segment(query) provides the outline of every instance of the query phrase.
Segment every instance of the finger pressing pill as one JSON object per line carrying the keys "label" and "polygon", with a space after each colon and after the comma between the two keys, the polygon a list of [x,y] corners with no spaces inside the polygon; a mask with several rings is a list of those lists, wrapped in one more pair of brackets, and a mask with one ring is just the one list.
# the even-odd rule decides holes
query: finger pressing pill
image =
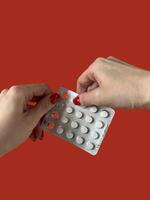
{"label": "finger pressing pill", "polygon": [[76,97],[73,99],[73,103],[76,105],[81,105],[80,100],[78,95],[77,97]]}

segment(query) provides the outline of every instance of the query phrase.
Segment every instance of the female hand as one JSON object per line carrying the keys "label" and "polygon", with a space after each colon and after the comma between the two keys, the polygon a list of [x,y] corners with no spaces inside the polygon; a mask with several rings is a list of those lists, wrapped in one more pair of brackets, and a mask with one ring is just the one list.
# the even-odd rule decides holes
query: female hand
{"label": "female hand", "polygon": [[[51,92],[49,88],[46,84],[32,84],[30,85],[24,85],[14,86],[9,89],[4,89],[0,94],[0,154],[1,156],[8,152],[22,143],[29,137],[32,131],[38,123],[42,116],[50,110],[55,104],[50,103],[50,96]],[[29,101],[33,99],[35,97],[42,97],[40,101],[37,103],[36,107],[30,109],[29,110],[27,105]]]}
{"label": "female hand", "polygon": [[102,106],[109,106],[115,108],[125,108],[146,107],[150,107],[150,72],[136,67],[126,63],[120,60],[113,57],[108,57],[107,59],[103,58],[98,58],[91,64],[87,70],[82,73],[77,82],[77,92],[79,95],[80,103],[85,106],[93,105]]}

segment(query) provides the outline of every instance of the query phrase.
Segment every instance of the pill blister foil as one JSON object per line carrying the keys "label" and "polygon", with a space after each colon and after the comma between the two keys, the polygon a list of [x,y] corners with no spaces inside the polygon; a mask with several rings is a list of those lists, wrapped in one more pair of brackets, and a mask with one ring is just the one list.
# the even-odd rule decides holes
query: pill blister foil
{"label": "pill blister foil", "polygon": [[74,105],[73,100],[78,94],[65,88],[60,88],[58,91],[61,97],[54,108],[49,111],[46,115],[44,119],[42,124],[42,128],[47,132],[55,135],[71,143],[89,153],[93,155],[96,155],[100,147],[109,126],[114,116],[115,112],[112,108],[106,107],[98,107],[94,106],[86,107]]}

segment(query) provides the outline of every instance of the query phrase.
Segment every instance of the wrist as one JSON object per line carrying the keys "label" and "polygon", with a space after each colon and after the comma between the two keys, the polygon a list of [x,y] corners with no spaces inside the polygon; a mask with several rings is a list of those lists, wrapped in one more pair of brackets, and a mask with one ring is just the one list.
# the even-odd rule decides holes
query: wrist
{"label": "wrist", "polygon": [[150,71],[145,71],[145,73],[142,79],[141,86],[141,98],[142,102],[141,104],[141,108],[150,108]]}

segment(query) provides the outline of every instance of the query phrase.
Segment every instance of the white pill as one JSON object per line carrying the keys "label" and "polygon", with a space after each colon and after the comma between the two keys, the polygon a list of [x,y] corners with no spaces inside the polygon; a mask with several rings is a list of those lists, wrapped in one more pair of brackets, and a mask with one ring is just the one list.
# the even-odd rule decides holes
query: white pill
{"label": "white pill", "polygon": [[99,110],[98,109],[96,106],[94,106],[90,108],[90,112],[95,113]]}
{"label": "white pill", "polygon": [[76,117],[78,118],[82,118],[83,117],[83,113],[79,111],[76,113]]}
{"label": "white pill", "polygon": [[71,127],[75,129],[76,128],[79,126],[78,122],[74,121],[71,122]]}
{"label": "white pill", "polygon": [[77,144],[83,144],[84,142],[84,138],[80,136],[77,136],[76,140]]}
{"label": "white pill", "polygon": [[95,146],[94,144],[89,141],[88,141],[86,145],[88,146],[86,147],[90,150],[93,150]]}
{"label": "white pill", "polygon": [[62,123],[66,124],[67,123],[69,122],[69,118],[68,118],[64,116],[64,117],[61,118]]}
{"label": "white pill", "polygon": [[81,126],[81,133],[88,133],[89,129],[87,127],[83,126]]}
{"label": "white pill", "polygon": [[74,137],[74,133],[72,132],[68,132],[67,131],[66,136],[68,139],[72,139]]}
{"label": "white pill", "polygon": [[67,107],[66,110],[66,112],[70,114],[71,113],[73,112],[73,108],[71,107]]}
{"label": "white pill", "polygon": [[94,118],[90,116],[86,116],[85,121],[88,123],[92,123],[94,119],[92,119]]}
{"label": "white pill", "polygon": [[103,128],[105,124],[104,123],[103,121],[98,121],[97,123],[97,127],[101,129],[102,128]]}
{"label": "white pill", "polygon": [[100,112],[100,117],[105,118],[107,118],[109,116],[109,112],[105,110],[104,110]]}
{"label": "white pill", "polygon": [[100,136],[100,134],[96,132],[94,132],[92,136],[93,136],[94,139],[98,139]]}
{"label": "white pill", "polygon": [[58,134],[62,134],[64,131],[64,129],[63,128],[59,126],[56,131],[57,131]]}

